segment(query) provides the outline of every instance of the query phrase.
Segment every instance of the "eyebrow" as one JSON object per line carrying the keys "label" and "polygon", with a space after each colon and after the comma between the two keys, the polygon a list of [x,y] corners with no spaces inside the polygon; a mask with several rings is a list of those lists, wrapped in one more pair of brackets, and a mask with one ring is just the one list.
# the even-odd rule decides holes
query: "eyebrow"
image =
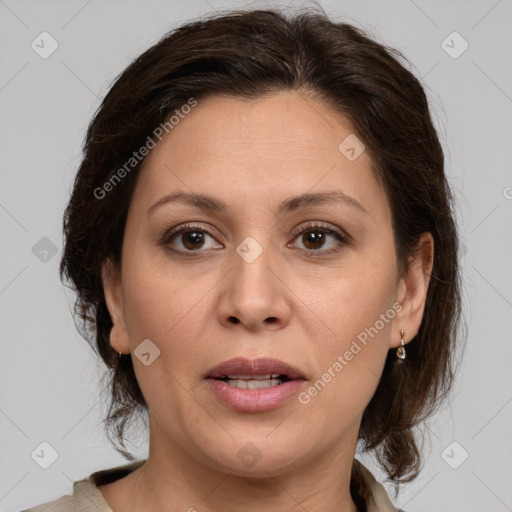
{"label": "eyebrow", "polygon": [[[290,198],[282,202],[277,209],[277,215],[293,212],[306,207],[340,202],[357,209],[364,213],[369,213],[359,201],[339,190],[335,190],[327,192],[308,193]],[[147,213],[148,215],[158,207],[171,202],[179,202],[191,205],[203,210],[216,212],[231,209],[226,203],[218,199],[201,194],[181,192],[176,192],[165,195],[148,208]]]}

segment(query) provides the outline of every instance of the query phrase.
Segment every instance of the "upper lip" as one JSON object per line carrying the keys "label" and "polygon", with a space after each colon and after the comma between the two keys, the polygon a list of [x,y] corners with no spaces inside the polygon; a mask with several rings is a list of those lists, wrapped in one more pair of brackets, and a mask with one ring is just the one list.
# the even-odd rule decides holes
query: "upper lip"
{"label": "upper lip", "polygon": [[303,373],[298,369],[291,365],[280,360],[269,358],[262,358],[251,360],[239,357],[225,361],[214,367],[208,371],[205,378],[223,379],[230,375],[250,376],[270,375],[274,374],[285,375],[290,379],[305,379]]}

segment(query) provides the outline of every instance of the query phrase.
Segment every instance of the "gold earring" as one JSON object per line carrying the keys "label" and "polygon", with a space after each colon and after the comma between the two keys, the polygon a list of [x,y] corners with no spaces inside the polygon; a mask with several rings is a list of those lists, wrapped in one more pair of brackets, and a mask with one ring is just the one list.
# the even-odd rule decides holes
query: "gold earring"
{"label": "gold earring", "polygon": [[398,359],[400,360],[404,360],[406,357],[406,353],[404,345],[404,331],[402,328],[400,332],[401,338],[401,346],[397,349],[396,354]]}

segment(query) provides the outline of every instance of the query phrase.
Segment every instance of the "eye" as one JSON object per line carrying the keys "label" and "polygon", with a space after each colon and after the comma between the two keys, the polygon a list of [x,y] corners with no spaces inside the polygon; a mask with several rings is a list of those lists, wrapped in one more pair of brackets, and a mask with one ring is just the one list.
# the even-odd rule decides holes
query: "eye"
{"label": "eye", "polygon": [[177,252],[183,253],[202,252],[199,250],[203,249],[222,248],[223,246],[217,243],[212,235],[206,230],[200,227],[189,224],[187,224],[172,230],[164,236],[161,242],[171,250]]}
{"label": "eye", "polygon": [[[318,255],[324,255],[339,251],[343,245],[349,245],[350,241],[349,236],[340,231],[320,222],[312,222],[293,233],[295,243],[287,244],[288,248],[299,242],[298,249],[309,254],[318,253]],[[213,235],[203,227],[191,224],[186,224],[173,229],[164,235],[161,241],[162,245],[166,246],[170,251],[188,256],[193,256],[208,249],[219,249],[224,247],[221,244],[217,243]]]}
{"label": "eye", "polygon": [[294,233],[294,239],[303,246],[298,249],[310,254],[316,252],[322,254],[329,254],[340,250],[342,245],[349,245],[348,237],[341,232],[322,223],[313,222],[301,228],[298,232]]}

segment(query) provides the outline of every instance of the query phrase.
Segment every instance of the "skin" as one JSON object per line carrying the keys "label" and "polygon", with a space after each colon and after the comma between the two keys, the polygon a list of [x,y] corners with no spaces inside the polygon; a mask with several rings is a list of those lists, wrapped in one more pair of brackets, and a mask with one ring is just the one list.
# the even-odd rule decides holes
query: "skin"
{"label": "skin", "polygon": [[[394,246],[389,203],[372,170],[368,150],[350,162],[337,147],[354,129],[348,120],[336,114],[320,100],[297,92],[278,92],[251,101],[219,95],[203,100],[148,154],[129,209],[120,270],[107,261],[103,264],[103,284],[113,326],[111,342],[117,351],[132,355],[136,376],[150,409],[150,447],[147,463],[131,474],[99,489],[115,512],[129,510],[252,511],[357,511],[349,493],[350,472],[363,411],[376,390],[388,351],[400,345],[400,329],[405,330],[405,343],[415,337],[421,323],[433,257],[433,239],[427,232],[421,237],[418,256],[404,275],[399,275]],[[234,357],[274,357],[298,367],[307,378],[300,391],[307,390],[348,350],[356,336],[374,323],[396,303],[402,308],[322,390],[305,405],[295,397],[272,411],[254,413],[238,412],[223,405],[214,396],[202,376],[215,365]],[[356,199],[367,212],[342,202],[312,205],[277,216],[277,205],[295,195],[338,190]],[[147,210],[166,194],[178,191],[205,194],[227,203],[227,210],[214,212],[173,201]],[[185,235],[161,244],[166,231],[187,223],[210,231],[194,252]],[[327,234],[323,243],[308,241],[317,228],[295,235],[312,220],[349,235],[348,245]],[[147,367],[132,353],[144,339],[151,339],[161,354]],[[245,262],[235,248],[250,235],[264,250],[252,263]],[[250,441],[262,457],[249,469],[236,454]],[[190,258],[170,251],[170,247],[195,253]]]}

